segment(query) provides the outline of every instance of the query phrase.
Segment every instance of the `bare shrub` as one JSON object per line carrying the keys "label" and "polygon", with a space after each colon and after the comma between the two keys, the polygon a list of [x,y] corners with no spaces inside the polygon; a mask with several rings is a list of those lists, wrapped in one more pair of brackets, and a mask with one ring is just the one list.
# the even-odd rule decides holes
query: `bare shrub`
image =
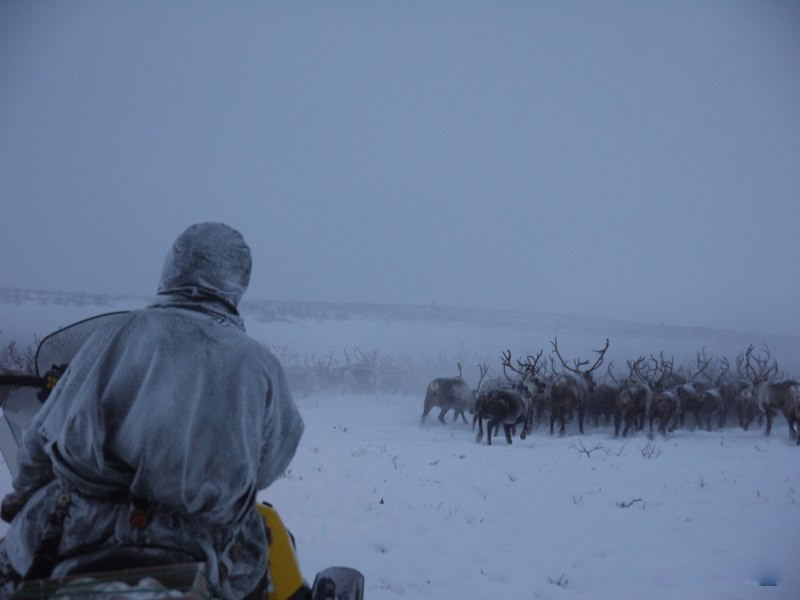
{"label": "bare shrub", "polygon": [[0,353],[0,369],[19,371],[26,373],[35,373],[35,347],[32,345],[21,351],[18,347],[16,341],[11,341]]}

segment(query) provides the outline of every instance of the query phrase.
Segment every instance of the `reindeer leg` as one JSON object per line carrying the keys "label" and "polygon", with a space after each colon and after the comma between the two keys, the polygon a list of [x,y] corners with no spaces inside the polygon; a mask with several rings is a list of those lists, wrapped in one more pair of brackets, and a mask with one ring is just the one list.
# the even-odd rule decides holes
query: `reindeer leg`
{"label": "reindeer leg", "polygon": [[677,428],[679,424],[679,418],[676,412],[669,415],[667,420],[668,424],[668,430],[670,433],[674,432]]}
{"label": "reindeer leg", "polygon": [[[483,421],[482,417],[477,414],[473,417],[477,420],[479,431],[476,437],[476,442],[480,443],[482,439],[483,435],[483,426],[482,421]],[[473,431],[474,429],[474,422],[473,424]]]}
{"label": "reindeer leg", "polygon": [[618,409],[614,414],[614,425],[615,431],[614,436],[617,437],[619,436],[619,432],[621,424],[622,417],[621,413]]}
{"label": "reindeer leg", "polygon": [[510,425],[505,424],[504,427],[505,434],[506,438],[508,444],[512,444],[512,433],[511,435],[512,426]]}
{"label": "reindeer leg", "polygon": [[584,426],[585,410],[586,412],[585,406],[579,406],[578,408],[579,420],[579,430],[581,434],[584,434]]}
{"label": "reindeer leg", "polygon": [[487,426],[487,441],[488,445],[491,445],[492,432],[493,428],[496,436],[498,431],[500,423],[498,419],[492,419]]}
{"label": "reindeer leg", "polygon": [[463,409],[458,413],[460,414],[462,419],[465,424],[469,424],[469,423],[464,414],[464,410]]}
{"label": "reindeer leg", "polygon": [[772,424],[774,416],[770,408],[769,410],[769,407],[766,411],[767,424],[766,429],[766,435],[769,436],[771,432]]}
{"label": "reindeer leg", "polygon": [[782,409],[783,414],[788,424],[789,430],[790,439],[795,439],[796,435],[793,418],[789,410]]}
{"label": "reindeer leg", "polygon": [[429,414],[433,407],[433,403],[429,402],[429,398],[426,397],[424,404],[424,409],[421,417],[421,421],[420,425],[422,426],[423,425],[428,414]]}
{"label": "reindeer leg", "polygon": [[525,417],[523,422],[522,431],[520,436],[522,440],[526,439],[527,435],[532,431],[533,407],[531,406],[526,412]]}
{"label": "reindeer leg", "polygon": [[443,407],[440,412],[438,419],[442,424],[446,424],[445,418],[444,417],[449,408]]}

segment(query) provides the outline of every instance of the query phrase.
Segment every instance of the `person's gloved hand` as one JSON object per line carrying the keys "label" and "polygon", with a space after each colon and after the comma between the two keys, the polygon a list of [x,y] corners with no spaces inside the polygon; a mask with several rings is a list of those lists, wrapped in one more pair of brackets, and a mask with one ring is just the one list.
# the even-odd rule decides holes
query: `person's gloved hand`
{"label": "person's gloved hand", "polygon": [[22,494],[15,491],[5,496],[0,504],[0,518],[7,523],[11,523],[14,518],[20,511],[23,508],[30,496],[29,494]]}

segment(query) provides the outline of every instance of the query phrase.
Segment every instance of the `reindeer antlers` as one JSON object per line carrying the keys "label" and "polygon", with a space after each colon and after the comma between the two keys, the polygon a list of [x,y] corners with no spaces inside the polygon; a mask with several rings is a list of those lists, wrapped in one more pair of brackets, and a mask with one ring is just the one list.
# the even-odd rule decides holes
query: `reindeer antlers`
{"label": "reindeer antlers", "polygon": [[[751,343],[745,354],[746,366],[747,373],[752,372],[752,376],[751,380],[753,384],[763,381],[767,381],[778,373],[778,366],[777,361],[772,361],[772,365],[769,364],[771,359],[771,352],[766,344],[764,344],[764,351],[767,355],[763,359],[753,354],[754,347]],[[751,359],[758,364],[758,371],[751,364]]]}
{"label": "reindeer antlers", "polygon": [[[580,372],[575,368],[570,367],[568,363],[564,359],[561,355],[558,349],[557,342],[557,336],[555,336],[553,341],[550,342],[553,347],[556,355],[558,357],[564,368],[573,372],[578,373]],[[588,365],[588,360],[587,363]]]}
{"label": "reindeer antlers", "polygon": [[575,367],[570,367],[560,354],[557,344],[557,337],[556,335],[551,343],[557,356],[565,368],[577,374],[584,373],[591,373],[602,365],[604,358],[604,356],[610,345],[609,339],[607,338],[604,348],[600,350],[591,350],[594,352],[600,354],[594,365],[586,371],[581,372],[580,367],[590,364],[589,361],[582,361],[578,358],[574,358]]}
{"label": "reindeer antlers", "polygon": [[588,371],[590,373],[597,369],[597,368],[601,366],[604,360],[604,356],[608,349],[610,345],[609,337],[607,339],[604,348],[600,350],[591,350],[600,355],[595,363]]}
{"label": "reindeer antlers", "polygon": [[480,392],[481,385],[484,378],[489,371],[489,367],[485,364],[487,363],[483,363],[478,365],[480,373],[480,378],[477,385],[476,390]]}
{"label": "reindeer antlers", "polygon": [[712,362],[712,358],[706,357],[705,347],[703,347],[702,351],[697,353],[696,358],[696,363],[698,370],[688,378],[688,381],[693,381],[697,377],[706,371],[706,370]]}

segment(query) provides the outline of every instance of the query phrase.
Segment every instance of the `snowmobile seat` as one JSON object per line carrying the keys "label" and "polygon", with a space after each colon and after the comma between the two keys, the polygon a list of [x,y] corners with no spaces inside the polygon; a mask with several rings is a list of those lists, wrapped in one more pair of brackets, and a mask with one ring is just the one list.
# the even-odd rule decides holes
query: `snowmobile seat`
{"label": "snowmobile seat", "polygon": [[51,577],[59,577],[124,569],[151,567],[197,562],[204,560],[183,551],[170,548],[129,546],[116,546],[118,547],[103,548],[92,552],[66,559],[57,564],[53,570]]}

